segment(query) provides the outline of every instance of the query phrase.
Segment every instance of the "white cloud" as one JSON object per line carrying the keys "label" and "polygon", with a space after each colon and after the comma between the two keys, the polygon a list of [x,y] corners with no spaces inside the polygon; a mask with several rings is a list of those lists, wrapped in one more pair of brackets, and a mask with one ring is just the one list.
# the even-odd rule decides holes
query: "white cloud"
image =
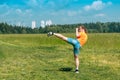
{"label": "white cloud", "polygon": [[75,11],[68,11],[68,16],[73,16],[77,14],[77,12]]}
{"label": "white cloud", "polygon": [[30,13],[31,11],[31,9],[26,9],[25,11],[26,13]]}
{"label": "white cloud", "polygon": [[22,10],[20,9],[16,9],[17,14],[18,13],[22,13]]}
{"label": "white cloud", "polygon": [[24,14],[29,16],[33,16],[32,11],[31,9],[26,9]]}
{"label": "white cloud", "polygon": [[6,4],[1,4],[0,7],[0,13],[2,13],[6,12],[11,8]]}
{"label": "white cloud", "polygon": [[0,19],[2,17],[6,17],[8,14],[9,16],[9,14],[11,10],[7,4],[1,4],[0,7]]}
{"label": "white cloud", "polygon": [[30,0],[30,4],[34,5],[38,5],[38,4],[37,0]]}
{"label": "white cloud", "polygon": [[30,1],[25,0],[26,5],[31,6],[29,7],[34,7],[38,6],[38,2],[39,4],[38,0],[28,0]]}
{"label": "white cloud", "polygon": [[2,4],[1,3],[0,8],[8,8],[10,7],[6,4]]}
{"label": "white cloud", "polygon": [[22,10],[18,8],[19,9],[12,9],[11,14],[12,14],[14,10],[16,12],[15,15],[22,16],[32,16],[32,10],[30,9]]}
{"label": "white cloud", "polygon": [[104,17],[106,15],[102,13],[98,13],[100,14],[96,14],[95,17]]}
{"label": "white cloud", "polygon": [[92,10],[100,10],[104,8],[105,6],[112,5],[112,2],[109,2],[105,3],[101,1],[103,0],[96,0],[98,1],[94,1],[91,5],[87,5],[83,8],[87,11]]}
{"label": "white cloud", "polygon": [[67,12],[68,16],[75,16],[83,12],[79,11],[69,11]]}
{"label": "white cloud", "polygon": [[112,5],[112,2],[107,2],[108,5]]}

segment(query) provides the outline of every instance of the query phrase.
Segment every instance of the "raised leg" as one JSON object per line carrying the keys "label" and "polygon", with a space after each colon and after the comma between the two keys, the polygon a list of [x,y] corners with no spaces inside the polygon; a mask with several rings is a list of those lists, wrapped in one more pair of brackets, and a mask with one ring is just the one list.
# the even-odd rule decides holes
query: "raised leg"
{"label": "raised leg", "polygon": [[52,34],[59,38],[65,41],[67,41],[67,37],[63,35],[58,33],[56,33]]}

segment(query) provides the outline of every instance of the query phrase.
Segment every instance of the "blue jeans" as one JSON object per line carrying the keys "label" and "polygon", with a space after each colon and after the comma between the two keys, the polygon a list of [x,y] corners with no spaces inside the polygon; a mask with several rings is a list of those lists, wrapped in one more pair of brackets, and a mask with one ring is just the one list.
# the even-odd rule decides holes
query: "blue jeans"
{"label": "blue jeans", "polygon": [[81,48],[79,41],[77,39],[69,38],[67,39],[68,43],[72,44],[74,49],[73,50],[74,54],[77,55],[78,55],[80,51],[80,46]]}

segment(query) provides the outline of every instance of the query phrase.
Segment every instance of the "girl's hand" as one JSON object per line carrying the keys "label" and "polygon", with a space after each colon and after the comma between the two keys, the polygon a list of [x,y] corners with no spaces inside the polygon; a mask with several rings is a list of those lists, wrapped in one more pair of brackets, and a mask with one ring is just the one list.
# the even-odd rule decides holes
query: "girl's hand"
{"label": "girl's hand", "polygon": [[76,31],[78,31],[78,28],[76,28]]}
{"label": "girl's hand", "polygon": [[76,37],[79,36],[78,32],[78,28],[76,28]]}

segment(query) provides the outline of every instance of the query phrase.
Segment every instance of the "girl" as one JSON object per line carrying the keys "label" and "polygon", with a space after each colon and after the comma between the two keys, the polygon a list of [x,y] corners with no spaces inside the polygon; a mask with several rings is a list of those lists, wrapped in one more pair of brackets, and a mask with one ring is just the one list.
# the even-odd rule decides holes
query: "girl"
{"label": "girl", "polygon": [[76,39],[70,38],[67,37],[62,35],[62,34],[50,32],[49,31],[47,35],[50,36],[54,35],[55,36],[61,39],[62,40],[66,41],[67,42],[72,45],[73,45],[73,50],[75,62],[76,69],[75,72],[78,73],[79,73],[79,60],[78,55],[80,51],[80,49],[86,42],[88,38],[87,36],[86,29],[84,26],[79,26],[81,27],[76,28]]}

